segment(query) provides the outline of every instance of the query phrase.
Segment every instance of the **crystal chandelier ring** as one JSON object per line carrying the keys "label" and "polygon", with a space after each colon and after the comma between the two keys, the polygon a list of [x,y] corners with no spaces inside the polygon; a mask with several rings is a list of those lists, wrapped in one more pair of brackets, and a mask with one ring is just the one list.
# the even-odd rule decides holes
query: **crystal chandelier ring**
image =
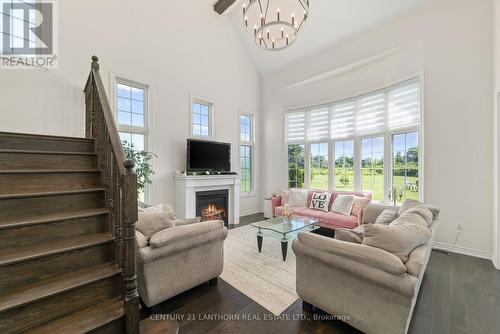
{"label": "crystal chandelier ring", "polygon": [[299,32],[308,18],[309,12],[309,0],[252,0],[243,4],[243,10],[244,24],[246,29],[254,38],[256,45],[265,50],[274,51],[282,50],[293,44],[296,40]]}

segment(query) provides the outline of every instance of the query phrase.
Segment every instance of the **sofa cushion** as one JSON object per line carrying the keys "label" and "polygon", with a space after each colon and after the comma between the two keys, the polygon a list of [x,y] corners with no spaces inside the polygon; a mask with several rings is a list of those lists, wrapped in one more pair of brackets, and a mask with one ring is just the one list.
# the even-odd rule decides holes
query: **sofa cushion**
{"label": "sofa cushion", "polygon": [[347,216],[342,214],[331,212],[326,213],[320,213],[319,217],[320,221],[320,226],[333,229],[340,228],[354,228],[358,226],[358,217],[351,215]]}
{"label": "sofa cushion", "polygon": [[353,206],[351,212],[351,214],[355,216],[359,216],[361,213],[361,211],[365,209],[367,205],[371,202],[371,199],[370,198],[355,196]]}
{"label": "sofa cushion", "polygon": [[218,223],[212,221],[206,222],[195,225],[189,225],[177,226],[173,228],[169,229],[165,229],[158,232],[153,235],[150,240],[150,244],[152,248],[159,248],[171,244],[182,242],[187,239],[197,237],[206,233],[220,229],[224,228],[224,225],[222,221],[214,221]]}
{"label": "sofa cushion", "polygon": [[353,207],[355,195],[338,195],[333,203],[331,211],[345,215],[350,215]]}
{"label": "sofa cushion", "polygon": [[147,246],[148,245],[148,241],[144,235],[140,232],[137,230],[135,230],[136,241],[139,248],[139,249]]}
{"label": "sofa cushion", "polygon": [[135,223],[135,228],[139,231],[148,239],[154,234],[159,231],[174,226],[174,222],[169,214],[165,212],[155,211],[147,211],[143,212],[138,212],[138,220],[136,224]]}
{"label": "sofa cushion", "polygon": [[415,277],[420,277],[421,271],[425,264],[427,254],[430,250],[431,245],[426,244],[416,247],[409,255],[408,261],[406,262],[407,272],[411,275]]}
{"label": "sofa cushion", "polygon": [[199,223],[201,219],[200,217],[195,217],[197,218],[178,219],[176,219],[174,220],[175,226],[179,226],[192,224]]}
{"label": "sofa cushion", "polygon": [[329,211],[329,207],[331,195],[331,193],[327,192],[320,193],[315,191],[312,195],[311,201],[309,207],[309,208],[314,209],[321,210],[327,212]]}
{"label": "sofa cushion", "polygon": [[407,224],[384,225],[380,224],[369,224],[365,226],[363,245],[371,246],[385,250],[395,255],[404,262],[406,262],[410,253],[417,247],[428,242],[431,238],[432,234],[429,229],[420,225],[411,223]]}
{"label": "sofa cushion", "polygon": [[375,223],[376,224],[380,224],[387,225],[394,221],[398,216],[398,212],[396,209],[388,208],[383,210],[381,214],[376,218]]}
{"label": "sofa cushion", "polygon": [[361,244],[364,237],[364,230],[363,226],[359,226],[353,229],[341,228],[336,229],[334,238],[338,240],[355,243],[360,244]]}
{"label": "sofa cushion", "polygon": [[292,207],[307,207],[308,191],[309,190],[301,189],[290,189],[289,192],[289,205]]}

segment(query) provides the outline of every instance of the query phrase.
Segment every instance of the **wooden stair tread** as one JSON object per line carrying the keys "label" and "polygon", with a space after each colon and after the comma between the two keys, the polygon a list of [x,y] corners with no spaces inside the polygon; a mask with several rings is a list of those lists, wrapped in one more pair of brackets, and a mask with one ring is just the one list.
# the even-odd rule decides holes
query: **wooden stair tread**
{"label": "wooden stair tread", "polygon": [[68,238],[60,241],[26,247],[22,247],[0,252],[0,266],[3,266],[19,262],[35,259],[41,257],[57,254],[94,246],[112,241],[114,237],[109,233],[99,233],[97,234],[91,234]]}
{"label": "wooden stair tread", "polygon": [[93,142],[94,138],[73,137],[67,136],[50,135],[38,134],[21,133],[13,132],[0,132],[0,136],[20,137],[21,138],[43,138],[55,140],[70,141],[74,141]]}
{"label": "wooden stair tread", "polygon": [[39,154],[60,155],[97,155],[97,153],[91,152],[86,152],[64,151],[55,151],[33,150],[27,150],[7,149],[0,149],[0,153],[10,153],[31,154]]}
{"label": "wooden stair tread", "polygon": [[53,214],[43,215],[39,215],[35,218],[30,220],[14,221],[0,223],[0,229],[10,228],[14,228],[32,225],[42,224],[49,223],[66,220],[76,219],[97,216],[109,214],[109,210],[105,209],[91,209],[87,210],[70,212],[66,212]]}
{"label": "wooden stair tread", "polygon": [[50,333],[67,334],[86,333],[92,331],[124,316],[124,304],[122,300],[117,298],[91,306],[81,309],[68,315],[54,320],[36,327],[29,329],[29,334],[46,334]]}
{"label": "wooden stair tread", "polygon": [[62,170],[56,169],[36,169],[32,170],[0,170],[0,174],[49,174],[70,173],[98,173],[101,171],[98,169],[80,169],[82,170],[74,169],[60,169]]}
{"label": "wooden stair tread", "polygon": [[12,194],[6,194],[0,195],[0,200],[5,199],[17,198],[36,197],[51,196],[62,195],[66,195],[82,193],[100,192],[105,191],[105,188],[98,187],[98,188],[95,187],[91,188],[85,188],[69,190],[54,191],[44,192],[20,193]]}
{"label": "wooden stair tread", "polygon": [[25,305],[32,302],[68,291],[121,273],[121,269],[110,263],[81,270],[57,277],[45,280],[32,285],[9,291],[0,295],[0,313],[8,310]]}

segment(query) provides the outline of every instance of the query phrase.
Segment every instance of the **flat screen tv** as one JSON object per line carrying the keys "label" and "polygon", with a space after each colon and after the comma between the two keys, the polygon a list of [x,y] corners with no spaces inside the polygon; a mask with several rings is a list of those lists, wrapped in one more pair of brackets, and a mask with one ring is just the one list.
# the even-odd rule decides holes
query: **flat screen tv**
{"label": "flat screen tv", "polygon": [[203,171],[226,172],[230,172],[230,160],[231,144],[227,143],[188,139],[187,142],[187,171]]}

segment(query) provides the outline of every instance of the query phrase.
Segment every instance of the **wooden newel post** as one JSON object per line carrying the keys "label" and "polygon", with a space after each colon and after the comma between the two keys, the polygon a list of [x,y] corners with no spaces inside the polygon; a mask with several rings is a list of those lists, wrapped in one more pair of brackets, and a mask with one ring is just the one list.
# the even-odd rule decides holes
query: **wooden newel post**
{"label": "wooden newel post", "polygon": [[139,296],[137,291],[136,260],[136,255],[135,224],[138,219],[137,184],[137,177],[133,171],[135,164],[133,160],[125,160],[124,165],[126,172],[122,177],[122,203],[123,221],[124,261],[123,274],[125,297],[126,331],[129,334],[139,334]]}
{"label": "wooden newel post", "polygon": [[[96,106],[95,99],[97,98],[94,83],[94,78],[91,70],[91,74],[90,75],[85,88],[85,103],[86,107],[85,120],[85,137],[90,139],[95,137],[95,133],[93,133],[93,128],[95,120],[96,114]],[[91,69],[97,71],[99,70],[98,57],[93,55],[92,57]]]}

